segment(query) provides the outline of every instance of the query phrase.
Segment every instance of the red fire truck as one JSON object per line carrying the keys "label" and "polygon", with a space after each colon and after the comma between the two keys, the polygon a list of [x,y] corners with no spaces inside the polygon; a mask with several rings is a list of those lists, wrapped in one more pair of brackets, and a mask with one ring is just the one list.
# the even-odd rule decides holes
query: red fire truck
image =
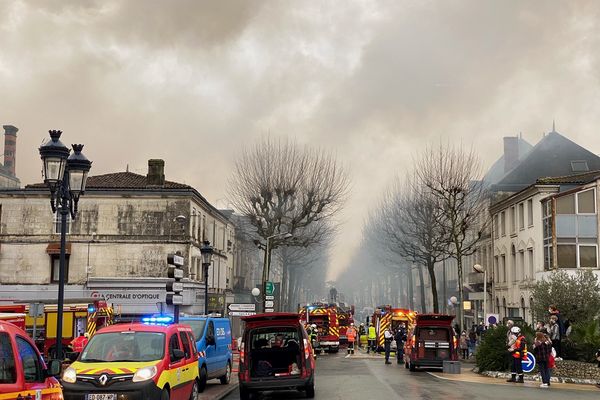
{"label": "red fire truck", "polygon": [[376,308],[371,321],[376,329],[377,333],[377,340],[376,345],[378,350],[382,350],[384,346],[384,333],[387,328],[391,326],[393,332],[402,325],[407,333],[414,327],[417,313],[411,310],[402,308],[395,308],[390,305],[384,305]]}
{"label": "red fire truck", "polygon": [[[96,298],[66,299],[63,309],[63,329],[62,342],[66,351],[70,351],[70,342],[81,333],[87,332],[91,337],[100,327],[112,324],[113,320],[113,311],[112,306]],[[29,304],[0,305],[0,313],[13,316],[22,315],[24,320],[23,328],[33,338],[34,322],[36,328],[35,341],[39,349],[46,357],[54,358],[54,351],[56,343],[57,317],[57,309],[56,300],[37,300],[36,303],[43,304],[43,313],[38,318],[29,317]]]}
{"label": "red fire truck", "polygon": [[334,353],[339,351],[340,339],[339,325],[337,313],[337,306],[334,304],[320,303],[314,303],[301,308],[299,314],[301,322],[307,327],[313,324],[317,326],[317,343],[314,349],[318,354],[324,351]]}

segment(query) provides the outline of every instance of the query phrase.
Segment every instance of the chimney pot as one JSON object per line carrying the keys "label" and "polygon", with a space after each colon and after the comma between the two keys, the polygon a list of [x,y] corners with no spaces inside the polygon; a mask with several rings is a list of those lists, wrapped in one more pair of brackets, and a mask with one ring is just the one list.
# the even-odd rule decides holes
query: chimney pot
{"label": "chimney pot", "polygon": [[504,137],[504,171],[505,173],[513,169],[517,164],[519,160],[519,137]]}
{"label": "chimney pot", "polygon": [[147,186],[164,186],[165,181],[164,168],[164,160],[160,159],[149,159],[148,163]]}

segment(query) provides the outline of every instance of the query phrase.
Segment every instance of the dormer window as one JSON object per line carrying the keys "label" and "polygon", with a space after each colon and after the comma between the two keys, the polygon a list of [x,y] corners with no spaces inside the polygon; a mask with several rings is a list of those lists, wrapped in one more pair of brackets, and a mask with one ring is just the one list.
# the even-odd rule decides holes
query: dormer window
{"label": "dormer window", "polygon": [[576,161],[571,161],[571,167],[573,172],[588,172],[589,170],[588,166],[587,161],[583,160],[574,160]]}

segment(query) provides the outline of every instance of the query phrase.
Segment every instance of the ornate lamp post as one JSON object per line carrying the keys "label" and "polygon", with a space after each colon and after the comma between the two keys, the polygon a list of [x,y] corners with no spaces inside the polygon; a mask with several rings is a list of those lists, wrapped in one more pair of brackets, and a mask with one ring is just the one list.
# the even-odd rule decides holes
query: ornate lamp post
{"label": "ornate lamp post", "polygon": [[201,254],[202,258],[202,263],[204,279],[205,287],[205,314],[208,315],[208,270],[210,265],[212,261],[213,249],[209,241],[204,241],[200,249]]}
{"label": "ornate lamp post", "polygon": [[69,213],[73,220],[76,216],[79,197],[84,194],[88,174],[92,163],[81,152],[83,144],[72,144],[73,153],[59,140],[62,133],[60,130],[49,130],[50,139],[38,149],[43,163],[43,173],[44,181],[51,193],[51,208],[54,213],[60,213],[61,223],[60,259],[59,270],[57,320],[56,345],[55,356],[61,360],[64,358],[62,347],[63,313],[64,298],[66,251],[66,231],[67,217]]}

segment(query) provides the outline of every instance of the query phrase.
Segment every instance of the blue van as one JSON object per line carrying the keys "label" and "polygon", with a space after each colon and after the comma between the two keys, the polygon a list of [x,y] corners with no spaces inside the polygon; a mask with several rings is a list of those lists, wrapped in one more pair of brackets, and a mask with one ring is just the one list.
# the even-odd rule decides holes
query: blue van
{"label": "blue van", "polygon": [[231,376],[233,359],[232,352],[232,337],[230,320],[228,318],[199,316],[182,316],[179,320],[181,324],[189,325],[193,331],[199,356],[199,393],[205,389],[207,380],[212,379],[219,379],[222,384],[229,384]]}

